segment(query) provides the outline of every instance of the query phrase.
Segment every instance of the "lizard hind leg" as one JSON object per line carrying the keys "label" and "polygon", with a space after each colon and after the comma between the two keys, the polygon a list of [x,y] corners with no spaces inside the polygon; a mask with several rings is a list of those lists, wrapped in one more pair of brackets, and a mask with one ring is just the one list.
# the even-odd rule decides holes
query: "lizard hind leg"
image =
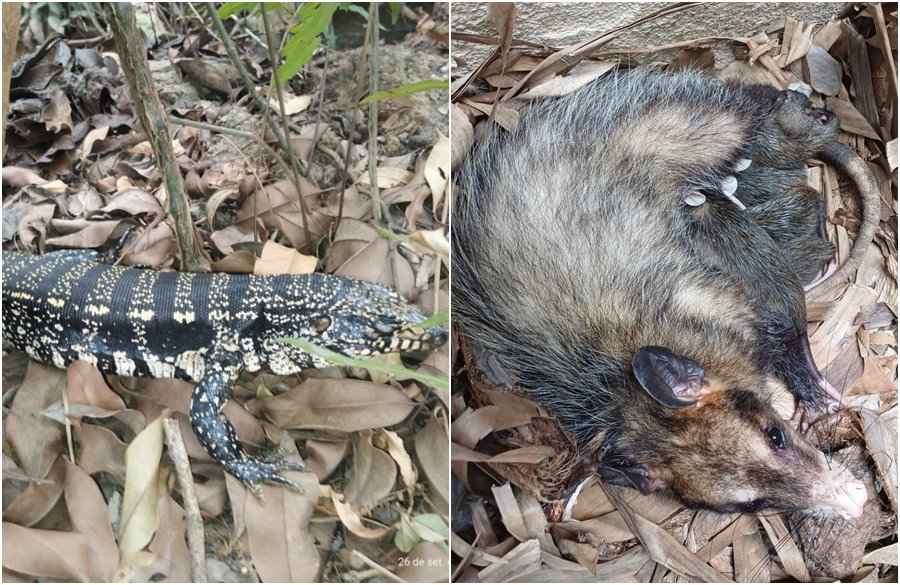
{"label": "lizard hind leg", "polygon": [[234,427],[221,412],[230,395],[230,388],[237,377],[237,368],[220,370],[211,370],[205,374],[193,391],[190,408],[190,417],[192,428],[200,442],[212,458],[224,467],[226,471],[244,483],[255,494],[259,494],[259,484],[267,482],[284,485],[302,492],[297,484],[282,475],[282,471],[304,469],[301,463],[292,463],[277,457],[262,459],[249,455],[240,444]]}

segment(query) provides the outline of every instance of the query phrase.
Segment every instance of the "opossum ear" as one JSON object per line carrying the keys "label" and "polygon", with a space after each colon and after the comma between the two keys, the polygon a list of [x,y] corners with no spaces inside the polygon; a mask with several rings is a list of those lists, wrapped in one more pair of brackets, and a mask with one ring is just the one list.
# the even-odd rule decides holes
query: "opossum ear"
{"label": "opossum ear", "polygon": [[636,461],[628,456],[613,452],[605,455],[600,459],[598,472],[602,479],[610,484],[634,488],[645,494],[665,489],[665,482],[654,477],[649,467]]}
{"label": "opossum ear", "polygon": [[647,346],[640,349],[633,358],[632,366],[635,377],[647,393],[662,405],[671,408],[679,408],[694,405],[702,391],[704,371],[700,365],[691,359],[676,355],[664,347]]}

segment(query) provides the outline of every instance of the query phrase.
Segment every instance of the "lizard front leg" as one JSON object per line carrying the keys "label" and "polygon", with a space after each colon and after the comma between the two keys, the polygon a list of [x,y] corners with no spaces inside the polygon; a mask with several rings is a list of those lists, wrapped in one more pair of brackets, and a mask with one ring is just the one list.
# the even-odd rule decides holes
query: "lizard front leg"
{"label": "lizard front leg", "polygon": [[239,375],[239,366],[223,365],[221,361],[211,361],[209,367],[192,394],[190,409],[190,418],[192,427],[200,442],[212,458],[224,467],[226,471],[240,480],[255,493],[259,493],[259,484],[265,482],[280,484],[288,486],[299,491],[299,486],[279,473],[286,470],[301,470],[305,467],[301,464],[288,462],[276,457],[265,460],[248,455],[239,442],[234,427],[221,412],[230,396],[230,390]]}

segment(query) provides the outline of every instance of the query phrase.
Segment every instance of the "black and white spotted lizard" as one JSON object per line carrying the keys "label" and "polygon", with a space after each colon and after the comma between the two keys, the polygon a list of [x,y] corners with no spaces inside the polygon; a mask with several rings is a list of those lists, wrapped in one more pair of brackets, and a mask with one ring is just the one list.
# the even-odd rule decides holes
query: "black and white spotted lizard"
{"label": "black and white spotted lizard", "polygon": [[377,284],[321,274],[267,276],[214,273],[165,272],[100,264],[94,251],[60,251],[41,256],[2,252],[2,310],[4,339],[36,360],[62,368],[79,359],[95,364],[103,373],[159,378],[176,378],[195,383],[190,406],[191,426],[207,452],[230,473],[252,488],[264,481],[294,486],[280,471],[299,467],[280,460],[264,460],[247,455],[237,440],[233,426],[221,413],[240,370],[257,371],[264,367],[279,375],[294,374],[307,367],[325,367],[328,363],[280,340],[286,337],[300,338],[351,357],[434,348],[446,342],[447,334],[443,328],[420,329],[425,316],[393,291]]}

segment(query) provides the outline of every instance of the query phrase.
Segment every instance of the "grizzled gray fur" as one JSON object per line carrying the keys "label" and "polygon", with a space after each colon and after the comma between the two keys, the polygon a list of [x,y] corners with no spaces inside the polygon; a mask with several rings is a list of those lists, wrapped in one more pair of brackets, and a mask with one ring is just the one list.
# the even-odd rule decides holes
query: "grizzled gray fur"
{"label": "grizzled gray fur", "polygon": [[665,74],[642,69],[615,73],[569,95],[529,106],[514,133],[495,130],[475,149],[457,177],[459,193],[453,217],[453,314],[463,333],[497,369],[551,408],[584,448],[596,452],[599,472],[608,481],[648,491],[669,490],[688,504],[722,511],[814,508],[852,516],[860,512],[866,489],[842,471],[827,469],[822,455],[782,420],[770,404],[770,392],[787,389],[810,404],[820,400],[824,382],[809,354],[802,285],[818,272],[832,250],[821,229],[821,200],[801,182],[803,160],[830,148],[838,129],[832,114],[811,108],[803,94],[725,84],[694,73]]}

